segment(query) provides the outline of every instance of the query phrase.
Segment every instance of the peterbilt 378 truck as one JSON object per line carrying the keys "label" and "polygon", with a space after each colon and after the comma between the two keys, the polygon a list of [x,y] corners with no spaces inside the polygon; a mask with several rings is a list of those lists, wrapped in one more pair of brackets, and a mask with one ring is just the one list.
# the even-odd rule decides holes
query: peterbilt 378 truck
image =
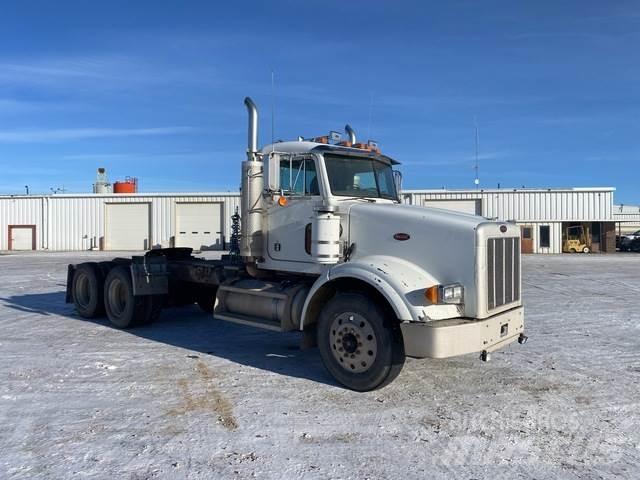
{"label": "peterbilt 378 truck", "polygon": [[106,314],[114,327],[127,328],[153,323],[165,305],[197,304],[215,318],[270,330],[303,332],[303,345],[318,347],[324,366],[339,383],[356,391],[366,391],[382,387],[397,377],[407,357],[444,358],[478,352],[485,361],[491,352],[517,341],[525,343],[521,280],[520,231],[516,225],[488,220],[482,217],[401,203],[397,161],[382,153],[373,142],[358,143],[354,130],[347,125],[345,141],[326,136],[274,143],[258,149],[258,111],[251,98],[244,99],[249,117],[247,159],[241,163],[240,251],[216,261],[194,257],[190,248],[153,249],[144,255],[68,266],[67,302],[73,302],[79,315],[91,318]]}

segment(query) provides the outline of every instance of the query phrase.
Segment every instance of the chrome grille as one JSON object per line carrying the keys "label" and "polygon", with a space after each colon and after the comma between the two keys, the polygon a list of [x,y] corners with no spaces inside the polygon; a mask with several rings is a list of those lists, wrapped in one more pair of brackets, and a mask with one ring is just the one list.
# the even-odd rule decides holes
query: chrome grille
{"label": "chrome grille", "polygon": [[492,238],[488,239],[487,250],[487,300],[488,310],[492,310],[501,306],[516,302],[520,300],[520,238]]}

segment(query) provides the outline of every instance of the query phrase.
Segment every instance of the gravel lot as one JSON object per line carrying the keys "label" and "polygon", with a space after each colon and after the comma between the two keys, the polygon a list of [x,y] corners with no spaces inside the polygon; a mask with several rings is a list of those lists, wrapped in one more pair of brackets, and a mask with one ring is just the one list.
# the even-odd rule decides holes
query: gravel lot
{"label": "gravel lot", "polygon": [[87,253],[61,254],[0,255],[0,478],[336,478],[640,478],[640,254],[527,256],[523,268],[528,342],[494,354],[490,363],[482,363],[474,355],[448,360],[409,360],[399,378],[385,389],[361,395],[338,387],[324,370],[316,350],[298,351],[299,334],[279,334],[215,321],[194,307],[165,310],[157,324],[128,331],[113,330],[106,322],[81,320],[63,300],[67,263],[106,257]]}

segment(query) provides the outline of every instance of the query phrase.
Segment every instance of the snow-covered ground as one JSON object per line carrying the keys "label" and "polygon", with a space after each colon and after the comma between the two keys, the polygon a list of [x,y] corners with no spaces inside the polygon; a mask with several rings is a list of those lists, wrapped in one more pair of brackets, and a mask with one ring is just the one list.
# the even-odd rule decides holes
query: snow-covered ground
{"label": "snow-covered ground", "polygon": [[254,478],[613,478],[640,478],[640,255],[605,255],[527,256],[523,263],[528,343],[493,354],[491,363],[482,363],[473,355],[447,360],[409,360],[398,380],[382,390],[361,395],[338,387],[324,370],[316,350],[298,351],[298,334],[278,334],[216,321],[192,307],[164,311],[158,324],[128,331],[113,330],[106,321],[81,320],[63,300],[67,263],[106,256],[98,254],[48,254],[0,255],[0,478]]}

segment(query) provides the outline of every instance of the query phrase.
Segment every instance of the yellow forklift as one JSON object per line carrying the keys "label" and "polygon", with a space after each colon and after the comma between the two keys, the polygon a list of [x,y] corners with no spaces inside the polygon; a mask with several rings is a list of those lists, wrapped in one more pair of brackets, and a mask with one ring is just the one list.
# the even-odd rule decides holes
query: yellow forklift
{"label": "yellow forklift", "polygon": [[579,252],[586,253],[590,253],[591,249],[591,245],[589,228],[581,225],[567,227],[563,244],[563,252],[570,253],[575,253]]}

